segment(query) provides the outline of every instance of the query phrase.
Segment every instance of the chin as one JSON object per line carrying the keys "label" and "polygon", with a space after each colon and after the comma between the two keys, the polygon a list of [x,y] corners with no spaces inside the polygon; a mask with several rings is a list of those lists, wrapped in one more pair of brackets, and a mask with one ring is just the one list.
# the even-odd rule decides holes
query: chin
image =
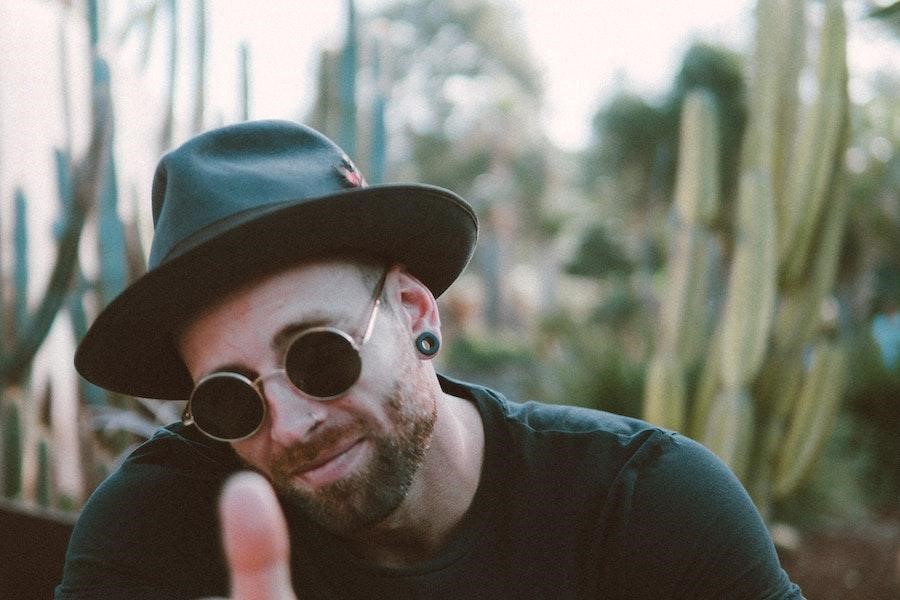
{"label": "chin", "polygon": [[273,468],[275,486],[284,499],[299,508],[312,520],[322,527],[336,534],[345,536],[369,529],[391,516],[403,504],[416,477],[420,472],[432,439],[436,418],[436,405],[431,397],[417,393],[417,386],[411,382],[404,384],[398,382],[383,404],[390,423],[390,431],[376,435],[366,432],[371,450],[361,465],[342,478],[312,490],[289,477],[281,477],[276,474],[284,471],[278,468]]}

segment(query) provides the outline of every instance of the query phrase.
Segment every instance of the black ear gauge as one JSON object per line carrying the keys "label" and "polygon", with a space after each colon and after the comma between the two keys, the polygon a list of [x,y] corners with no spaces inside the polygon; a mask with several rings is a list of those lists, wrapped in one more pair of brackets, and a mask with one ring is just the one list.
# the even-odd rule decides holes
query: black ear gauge
{"label": "black ear gauge", "polygon": [[440,346],[440,342],[437,336],[433,332],[425,331],[418,336],[415,341],[415,345],[418,352],[425,356],[431,357],[438,352]]}

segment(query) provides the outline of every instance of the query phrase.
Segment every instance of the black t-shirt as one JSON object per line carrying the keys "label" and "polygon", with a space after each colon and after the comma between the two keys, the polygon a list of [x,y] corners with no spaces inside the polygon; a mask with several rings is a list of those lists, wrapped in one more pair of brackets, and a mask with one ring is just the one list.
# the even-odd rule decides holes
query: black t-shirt
{"label": "black t-shirt", "polygon": [[[434,559],[406,568],[383,568],[355,558],[338,540],[286,506],[291,538],[293,583],[299,600],[367,599],[617,599],[660,598],[785,599],[802,597],[780,566],[764,524],[739,482],[708,450],[686,438],[625,417],[579,408],[510,402],[490,390],[440,378],[445,391],[476,403],[485,427],[485,456],[480,485],[457,533]],[[192,429],[173,424],[140,447],[91,496],[74,531],[57,600],[77,598],[166,599],[227,595],[228,578],[218,534],[216,500],[225,478],[241,466],[228,445],[209,440]]]}

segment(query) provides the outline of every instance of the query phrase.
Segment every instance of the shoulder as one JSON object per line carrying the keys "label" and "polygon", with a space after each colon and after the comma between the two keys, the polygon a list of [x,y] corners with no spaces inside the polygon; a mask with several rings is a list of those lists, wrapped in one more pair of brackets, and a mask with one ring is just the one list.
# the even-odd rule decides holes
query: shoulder
{"label": "shoulder", "polygon": [[[108,521],[112,515],[164,515],[170,520],[177,517],[177,508],[187,505],[205,504],[211,498],[215,498],[225,477],[237,468],[237,462],[227,445],[206,443],[193,437],[180,425],[158,430],[152,438],[139,446],[102,482],[89,499],[79,520],[89,526],[95,518]],[[126,522],[118,526],[128,526]]]}
{"label": "shoulder", "polygon": [[545,457],[561,460],[577,460],[590,470],[601,466],[606,476],[612,476],[631,460],[659,451],[668,444],[670,433],[642,420],[592,409],[563,405],[553,405],[536,402],[512,402],[499,393],[487,388],[445,379],[451,393],[467,397],[478,406],[487,435],[494,443],[527,460],[538,460]]}
{"label": "shoulder", "polygon": [[218,530],[215,511],[217,498],[224,479],[237,468],[237,463],[224,447],[202,443],[178,426],[161,430],[127,457],[118,469],[105,479],[88,500],[76,524],[69,547],[61,593],[71,590],[105,590],[110,593],[119,593],[124,589],[134,590],[142,585],[178,587],[194,567],[218,571]]}
{"label": "shoulder", "polygon": [[613,487],[608,501],[606,538],[616,550],[612,576],[631,589],[674,598],[800,598],[799,590],[790,582],[782,568],[765,524],[749,495],[734,474],[706,447],[680,434],[669,432],[644,452],[638,452],[622,469]]}
{"label": "shoulder", "polygon": [[[515,403],[488,389],[452,381],[450,393],[463,394],[478,404],[488,435],[487,445],[501,458],[490,471],[509,485],[518,478],[524,483],[518,493],[532,505],[552,506],[551,513],[531,523],[552,522],[554,530],[567,532],[573,539],[584,535],[587,527],[593,535],[587,555],[598,561],[604,590],[630,590],[623,598],[800,598],[799,590],[792,585],[781,568],[765,524],[746,491],[729,469],[708,449],[689,438],[636,419],[589,409],[533,403]],[[571,523],[559,518],[561,514],[576,515]]]}
{"label": "shoulder", "polygon": [[490,419],[498,418],[508,425],[527,429],[536,433],[581,435],[582,434],[597,434],[612,437],[633,437],[658,428],[641,420],[592,409],[565,405],[554,405],[532,401],[524,402],[512,402],[500,393],[485,387],[463,382],[440,376],[442,387],[445,391],[457,396],[467,398],[478,406],[483,418]]}

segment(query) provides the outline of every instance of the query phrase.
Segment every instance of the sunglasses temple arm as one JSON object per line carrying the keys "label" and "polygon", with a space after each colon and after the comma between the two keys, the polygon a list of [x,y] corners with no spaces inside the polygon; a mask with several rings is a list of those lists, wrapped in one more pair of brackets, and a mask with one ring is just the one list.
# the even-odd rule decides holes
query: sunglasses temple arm
{"label": "sunglasses temple arm", "polygon": [[190,403],[190,402],[186,405],[181,417],[182,423],[187,426],[193,425],[194,423],[193,417],[191,411]]}
{"label": "sunglasses temple arm", "polygon": [[381,302],[381,296],[385,285],[388,272],[387,269],[381,277],[374,293],[374,296],[372,308],[365,330],[360,343],[365,344],[372,334]]}

